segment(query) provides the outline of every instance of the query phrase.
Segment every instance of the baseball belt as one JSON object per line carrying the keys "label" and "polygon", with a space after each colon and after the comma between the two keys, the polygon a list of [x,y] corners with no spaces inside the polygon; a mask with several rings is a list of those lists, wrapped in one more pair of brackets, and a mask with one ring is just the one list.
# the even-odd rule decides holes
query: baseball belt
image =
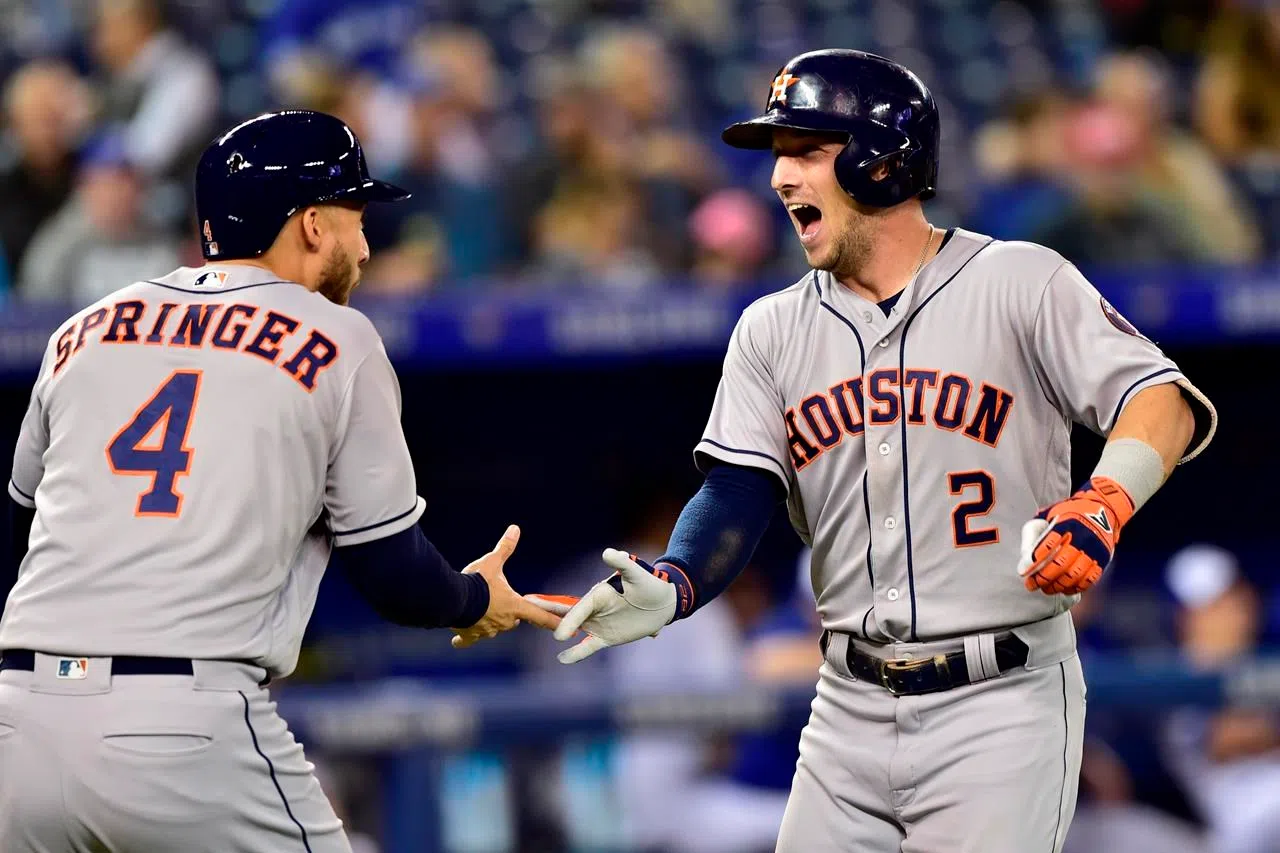
{"label": "baseball belt", "polygon": [[[111,656],[111,672],[112,676],[129,675],[194,675],[194,664],[191,658],[178,658],[130,656]],[[36,652],[26,649],[7,649],[0,652],[0,671],[11,670],[33,672],[35,668],[35,660]],[[266,686],[270,681],[269,675],[259,685]],[[60,655],[69,658],[88,657],[76,655]],[[232,661],[252,665],[256,665],[249,661]]]}
{"label": "baseball belt", "polygon": [[[959,651],[918,658],[883,659],[865,653],[857,649],[852,641],[852,635],[845,635],[850,637],[847,647],[846,663],[850,673],[859,680],[879,684],[894,696],[918,695],[944,691],[971,683],[965,652]],[[994,645],[997,664],[1000,674],[1026,664],[1029,647],[1019,638],[1011,634],[995,640]],[[824,658],[833,632],[824,629],[820,643]]]}

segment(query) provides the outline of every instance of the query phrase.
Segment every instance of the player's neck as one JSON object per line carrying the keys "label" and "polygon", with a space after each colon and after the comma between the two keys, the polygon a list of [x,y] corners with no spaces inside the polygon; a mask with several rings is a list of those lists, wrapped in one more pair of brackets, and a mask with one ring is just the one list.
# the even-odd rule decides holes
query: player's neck
{"label": "player's neck", "polygon": [[919,269],[929,262],[939,249],[941,230],[932,227],[924,218],[921,210],[912,215],[906,215],[884,224],[875,236],[865,259],[855,271],[832,273],[839,283],[861,297],[876,302],[881,302],[899,293],[907,287]]}

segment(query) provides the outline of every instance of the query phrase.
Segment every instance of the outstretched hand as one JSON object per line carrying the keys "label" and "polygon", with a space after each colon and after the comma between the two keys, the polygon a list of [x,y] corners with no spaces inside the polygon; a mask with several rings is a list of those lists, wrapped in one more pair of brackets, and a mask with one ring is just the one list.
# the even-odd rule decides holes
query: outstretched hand
{"label": "outstretched hand", "polygon": [[490,597],[489,606],[482,618],[472,626],[457,630],[451,641],[453,648],[467,648],[482,639],[490,638],[513,628],[525,621],[549,630],[555,630],[561,621],[559,616],[538,607],[521,596],[511,587],[504,574],[504,564],[514,552],[520,536],[520,528],[510,524],[494,549],[464,568],[462,572],[480,574],[488,584]]}
{"label": "outstretched hand", "polygon": [[581,642],[560,652],[557,658],[567,665],[585,659],[601,649],[655,635],[675,617],[677,603],[677,589],[655,568],[627,553],[616,549],[605,549],[602,561],[616,573],[595,585],[580,600],[569,596],[529,595],[527,599],[549,614],[564,617],[555,631],[556,640],[567,641],[580,629],[588,634]]}

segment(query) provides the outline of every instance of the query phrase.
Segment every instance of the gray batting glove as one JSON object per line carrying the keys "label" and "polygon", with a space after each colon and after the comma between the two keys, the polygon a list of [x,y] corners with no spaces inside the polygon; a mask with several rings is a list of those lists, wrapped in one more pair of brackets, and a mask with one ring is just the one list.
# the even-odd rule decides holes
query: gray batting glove
{"label": "gray batting glove", "polygon": [[553,635],[560,641],[569,641],[579,629],[589,634],[584,640],[558,654],[560,663],[569,664],[583,660],[601,649],[656,635],[676,615],[677,591],[673,584],[659,577],[624,551],[606,548],[602,556],[606,565],[615,570],[615,575],[594,585],[582,598],[573,603],[572,597],[528,595],[524,597],[543,609],[563,617]]}

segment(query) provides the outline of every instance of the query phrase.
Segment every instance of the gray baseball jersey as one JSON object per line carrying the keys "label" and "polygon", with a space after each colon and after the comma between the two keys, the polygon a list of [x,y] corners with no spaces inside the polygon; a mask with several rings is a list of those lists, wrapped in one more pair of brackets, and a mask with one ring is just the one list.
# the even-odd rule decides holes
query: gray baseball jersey
{"label": "gray baseball jersey", "polygon": [[[812,546],[812,579],[824,627],[880,642],[930,640],[964,636],[1042,621],[1069,608],[1075,597],[1028,594],[1016,574],[1021,526],[1041,508],[1070,494],[1070,427],[1072,420],[1106,435],[1126,402],[1145,387],[1174,381],[1213,417],[1212,407],[1164,354],[1114,310],[1072,265],[1050,249],[1027,243],[1000,241],[956,228],[935,258],[914,279],[888,314],[816,270],[783,291],[761,298],[746,310],[732,336],[710,419],[695,455],[769,470],[787,486],[790,517],[801,537]],[[1212,425],[1185,458],[1194,457],[1212,437]]]}
{"label": "gray baseball jersey", "polygon": [[254,661],[277,677],[291,673],[332,546],[373,540],[412,526],[424,511],[401,426],[398,382],[375,328],[363,315],[253,266],[182,267],[162,280],[132,284],[76,314],[52,335],[19,437],[9,491],[14,500],[36,510],[29,548],[0,624],[0,646],[91,656],[129,655]]}

